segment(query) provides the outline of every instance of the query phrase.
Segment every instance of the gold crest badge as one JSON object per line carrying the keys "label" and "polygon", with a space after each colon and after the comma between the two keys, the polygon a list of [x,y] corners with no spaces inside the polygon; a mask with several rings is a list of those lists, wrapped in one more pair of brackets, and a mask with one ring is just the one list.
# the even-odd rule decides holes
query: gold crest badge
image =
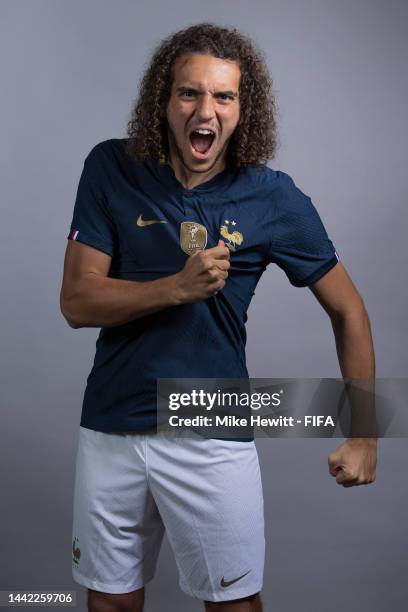
{"label": "gold crest badge", "polygon": [[[237,245],[241,245],[244,239],[243,234],[235,229],[236,222],[234,221],[225,220],[223,225],[221,226],[220,231],[221,235],[227,241],[226,245],[231,251],[235,251]],[[234,231],[230,232],[230,230],[231,229]]]}
{"label": "gold crest badge", "polygon": [[207,244],[207,229],[201,224],[194,222],[182,222],[180,229],[180,244],[181,248],[186,254],[190,255],[199,250],[204,250]]}

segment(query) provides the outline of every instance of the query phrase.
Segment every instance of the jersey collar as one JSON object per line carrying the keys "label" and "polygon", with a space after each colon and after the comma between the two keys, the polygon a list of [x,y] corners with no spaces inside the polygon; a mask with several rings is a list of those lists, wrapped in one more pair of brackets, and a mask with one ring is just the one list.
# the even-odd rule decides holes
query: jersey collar
{"label": "jersey collar", "polygon": [[160,182],[169,188],[176,190],[180,193],[201,194],[211,193],[216,190],[224,190],[234,180],[235,172],[229,168],[226,168],[207,181],[200,184],[193,188],[185,188],[176,177],[173,168],[167,164],[160,164],[151,159],[146,162]]}

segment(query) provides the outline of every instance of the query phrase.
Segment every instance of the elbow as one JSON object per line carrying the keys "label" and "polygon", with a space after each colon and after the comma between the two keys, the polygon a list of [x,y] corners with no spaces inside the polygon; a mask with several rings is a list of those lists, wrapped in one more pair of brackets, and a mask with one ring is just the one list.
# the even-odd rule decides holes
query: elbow
{"label": "elbow", "polygon": [[69,326],[73,329],[78,329],[84,326],[79,319],[75,314],[75,311],[73,307],[72,300],[69,300],[63,296],[61,291],[60,302],[60,308],[61,312]]}
{"label": "elbow", "polygon": [[342,326],[343,324],[352,322],[363,326],[370,325],[368,313],[363,299],[359,296],[351,302],[342,306],[342,308],[334,310],[329,313],[332,323],[334,327]]}
{"label": "elbow", "polygon": [[69,318],[65,317],[66,320],[69,326],[73,329],[78,329],[84,326],[82,326],[82,325]]}

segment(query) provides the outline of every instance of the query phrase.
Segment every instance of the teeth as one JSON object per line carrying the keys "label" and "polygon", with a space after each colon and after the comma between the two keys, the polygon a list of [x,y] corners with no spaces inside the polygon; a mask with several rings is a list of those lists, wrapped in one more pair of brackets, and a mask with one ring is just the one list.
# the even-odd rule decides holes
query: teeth
{"label": "teeth", "polygon": [[214,132],[210,131],[212,130],[202,129],[198,129],[193,131],[195,131],[195,132],[206,135],[214,135]]}

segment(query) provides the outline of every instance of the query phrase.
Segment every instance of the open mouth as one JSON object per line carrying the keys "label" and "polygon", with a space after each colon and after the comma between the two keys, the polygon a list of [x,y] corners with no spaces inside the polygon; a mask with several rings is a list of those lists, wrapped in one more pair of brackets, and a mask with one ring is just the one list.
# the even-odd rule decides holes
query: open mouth
{"label": "open mouth", "polygon": [[215,133],[211,130],[203,129],[199,129],[191,132],[189,136],[192,150],[193,154],[197,157],[202,159],[208,157],[214,141],[215,139]]}

